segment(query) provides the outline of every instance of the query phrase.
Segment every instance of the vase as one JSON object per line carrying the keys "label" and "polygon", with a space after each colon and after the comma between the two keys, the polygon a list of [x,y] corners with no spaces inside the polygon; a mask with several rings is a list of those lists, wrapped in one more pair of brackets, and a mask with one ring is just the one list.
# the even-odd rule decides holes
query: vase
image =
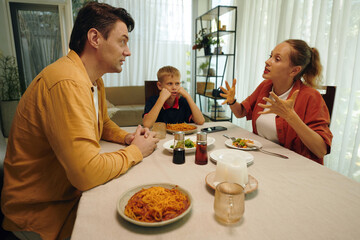
{"label": "vase", "polygon": [[204,49],[204,53],[207,57],[207,55],[211,55],[211,46],[209,45],[207,46],[205,46]]}

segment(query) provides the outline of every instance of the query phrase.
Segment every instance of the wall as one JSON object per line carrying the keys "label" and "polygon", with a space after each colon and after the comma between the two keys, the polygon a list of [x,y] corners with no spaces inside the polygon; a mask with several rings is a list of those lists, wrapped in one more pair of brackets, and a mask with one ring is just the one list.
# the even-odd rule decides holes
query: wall
{"label": "wall", "polygon": [[15,55],[13,51],[12,41],[10,35],[11,37],[12,32],[10,31],[7,12],[8,10],[8,6],[7,1],[3,0],[0,0],[0,33],[1,31],[0,38],[0,51],[5,55]]}

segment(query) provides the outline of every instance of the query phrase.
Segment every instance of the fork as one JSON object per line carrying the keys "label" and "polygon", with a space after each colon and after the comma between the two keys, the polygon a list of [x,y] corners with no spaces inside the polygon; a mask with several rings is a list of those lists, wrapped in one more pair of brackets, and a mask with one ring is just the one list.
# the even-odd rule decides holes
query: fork
{"label": "fork", "polygon": [[[267,154],[279,157],[286,159],[288,159],[288,157],[284,155],[272,152],[262,149],[262,147],[257,146],[254,144],[252,144],[246,143],[246,145],[255,149],[266,154]],[[236,139],[235,137],[229,137],[228,135],[224,134],[223,136],[227,138],[232,140],[233,142],[237,140]]]}
{"label": "fork", "polygon": [[228,135],[224,134],[222,135],[227,138],[232,140],[234,143],[236,140],[236,138],[234,137],[229,137]]}

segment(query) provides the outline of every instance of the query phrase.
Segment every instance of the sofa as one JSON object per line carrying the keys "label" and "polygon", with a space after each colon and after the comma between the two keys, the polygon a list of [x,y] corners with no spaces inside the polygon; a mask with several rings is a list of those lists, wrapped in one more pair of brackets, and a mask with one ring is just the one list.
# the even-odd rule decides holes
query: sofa
{"label": "sofa", "polygon": [[142,123],[142,115],[144,110],[145,104],[145,86],[124,86],[122,87],[106,87],[105,90],[107,102],[108,110],[108,114],[111,120],[115,122],[119,126],[123,127],[128,126],[135,126]]}

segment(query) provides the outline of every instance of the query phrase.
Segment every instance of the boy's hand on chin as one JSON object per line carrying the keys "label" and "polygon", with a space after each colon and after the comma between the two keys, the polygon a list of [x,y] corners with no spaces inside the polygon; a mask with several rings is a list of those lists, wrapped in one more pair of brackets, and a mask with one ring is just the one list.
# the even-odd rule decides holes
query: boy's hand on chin
{"label": "boy's hand on chin", "polygon": [[180,87],[178,93],[178,97],[180,97],[180,95],[181,95],[186,98],[189,94],[188,93],[183,87]]}
{"label": "boy's hand on chin", "polygon": [[165,101],[169,98],[171,97],[171,93],[165,88],[164,88],[160,91],[159,98]]}

